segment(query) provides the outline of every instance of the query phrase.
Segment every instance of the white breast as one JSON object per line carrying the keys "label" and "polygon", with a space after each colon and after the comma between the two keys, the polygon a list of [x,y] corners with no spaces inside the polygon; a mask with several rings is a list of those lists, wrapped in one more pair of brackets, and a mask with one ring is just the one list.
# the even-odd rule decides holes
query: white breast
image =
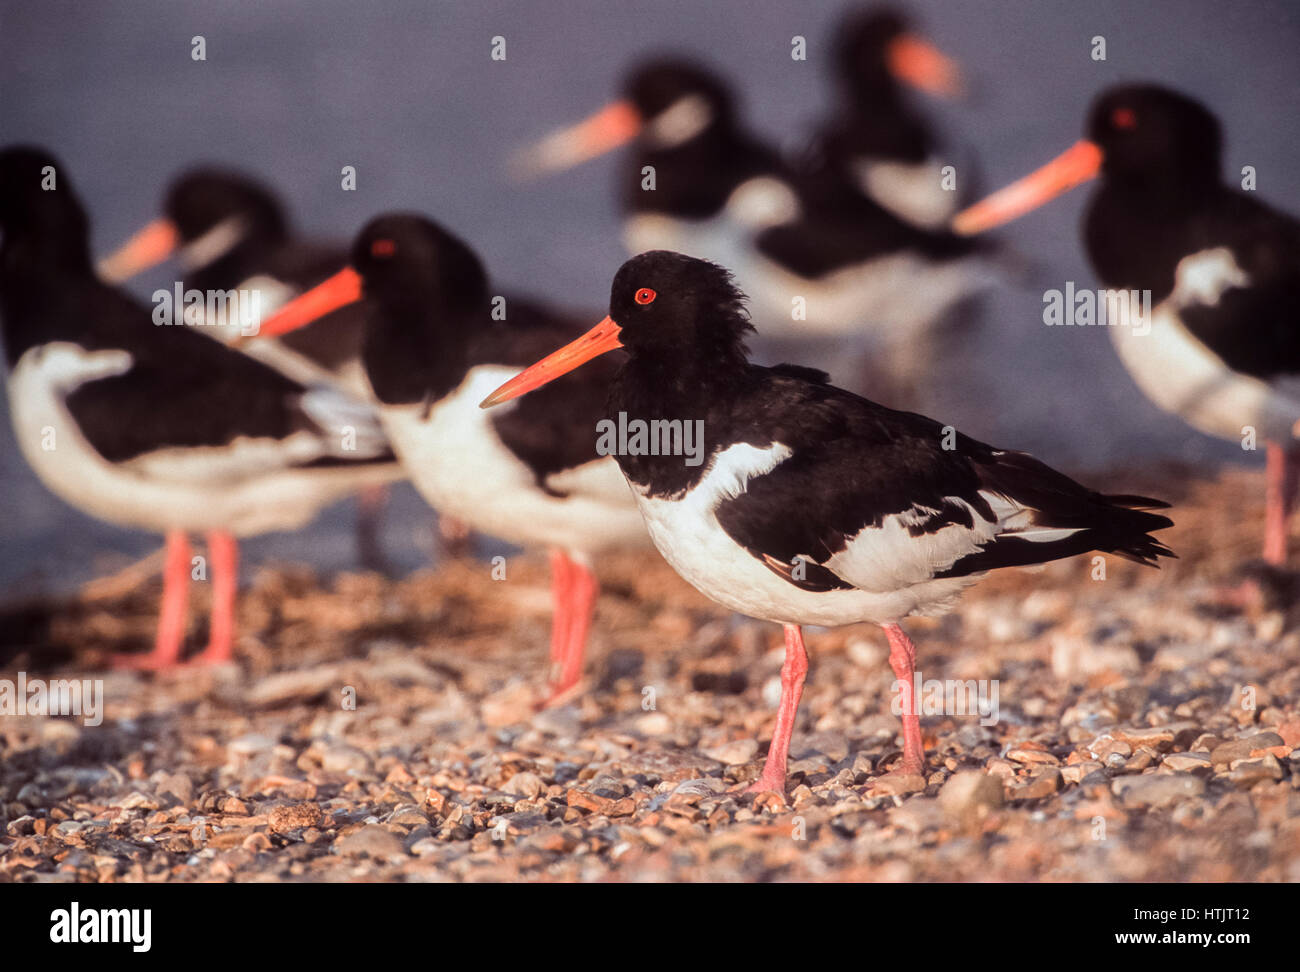
{"label": "white breast", "polygon": [[1196,305],[1215,306],[1226,289],[1247,284],[1248,279],[1227,248],[1221,247],[1186,256],[1177,266],[1175,290],[1152,311],[1149,330],[1118,325],[1108,328],[1121,359],[1140,388],[1157,406],[1180,417],[1204,433],[1232,440],[1240,440],[1249,426],[1261,440],[1288,442],[1300,417],[1300,389],[1285,381],[1268,382],[1236,372],[1188,330],[1181,319],[1185,309]]}
{"label": "white breast", "polygon": [[[629,489],[612,457],[599,459],[551,477],[546,485],[563,496],[552,495],[539,486],[532,470],[511,453],[497,436],[490,421],[497,412],[479,409],[479,401],[521,369],[482,365],[471,370],[461,385],[434,405],[426,419],[423,405],[385,406],[381,413],[386,432],[419,492],[441,513],[459,518],[477,530],[516,544],[552,546],[587,554],[646,542],[645,530]],[[529,408],[526,397],[501,408]]]}

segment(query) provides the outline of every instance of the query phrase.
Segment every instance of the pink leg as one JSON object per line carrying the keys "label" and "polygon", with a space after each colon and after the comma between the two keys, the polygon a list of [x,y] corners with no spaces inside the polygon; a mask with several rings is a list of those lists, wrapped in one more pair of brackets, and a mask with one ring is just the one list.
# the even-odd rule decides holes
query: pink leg
{"label": "pink leg", "polygon": [[777,718],[769,751],[759,778],[745,792],[774,792],[784,795],[787,762],[796,714],[808,668],[807,657],[800,626],[787,624],[784,627],[786,653],[781,672],[782,689]]}
{"label": "pink leg", "polygon": [[1278,444],[1270,442],[1267,446],[1265,534],[1263,556],[1267,563],[1277,566],[1284,566],[1287,560],[1288,534],[1288,521],[1293,508],[1297,482],[1296,471],[1297,458],[1295,453]]}
{"label": "pink leg", "polygon": [[551,550],[550,560],[552,587],[552,630],[550,646],[551,678],[556,678],[563,662],[570,624],[568,610],[570,600],[569,595],[572,585],[572,562],[561,550]]}
{"label": "pink leg", "polygon": [[191,549],[184,531],[170,531],[166,536],[166,550],[163,574],[163,592],[154,650],[146,654],[127,654],[114,656],[112,668],[159,671],[174,667],[178,664],[186,626]]}
{"label": "pink leg", "polygon": [[224,531],[210,531],[208,535],[208,550],[211,563],[212,604],[209,646],[192,660],[196,664],[221,664],[232,660],[235,629],[235,603],[238,581],[238,544],[233,535]]}
{"label": "pink leg", "polygon": [[440,554],[450,559],[466,557],[471,553],[471,544],[472,532],[468,524],[461,520],[439,514],[438,521],[438,530],[440,541]]}
{"label": "pink leg", "polygon": [[364,567],[382,572],[386,567],[379,538],[383,513],[388,501],[389,489],[385,484],[362,488],[357,494],[358,512],[356,531],[359,560]]}
{"label": "pink leg", "polygon": [[901,687],[903,713],[902,718],[904,752],[902,762],[897,768],[899,772],[910,775],[925,775],[925,756],[913,694],[916,649],[914,645],[898,624],[882,625],[890,644],[890,665]]}
{"label": "pink leg", "polygon": [[578,683],[582,673],[587,639],[598,589],[593,571],[557,549],[551,556],[554,596],[554,612],[551,651],[552,673],[548,705],[562,697]]}

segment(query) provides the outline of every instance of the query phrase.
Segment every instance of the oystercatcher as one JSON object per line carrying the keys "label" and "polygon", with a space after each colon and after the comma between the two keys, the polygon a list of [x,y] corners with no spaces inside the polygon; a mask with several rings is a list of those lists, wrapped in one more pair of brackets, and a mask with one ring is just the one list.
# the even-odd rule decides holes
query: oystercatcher
{"label": "oystercatcher", "polygon": [[1217,119],[1198,101],[1167,88],[1147,84],[1116,87],[1101,93],[1089,111],[1085,138],[1042,168],[958,215],[953,226],[971,235],[1013,219],[1099,174],[1102,182],[1088,205],[1082,235],[1095,274],[1106,287],[1136,298],[1116,303],[1120,308],[1149,306],[1149,320],[1108,320],[1108,329],[1122,361],[1152,402],[1208,434],[1244,443],[1262,439],[1268,443],[1264,557],[1270,564],[1286,563],[1287,523],[1295,493],[1300,404],[1300,223],[1224,182],[1221,173],[1221,130]]}
{"label": "oystercatcher", "polygon": [[582,337],[535,364],[485,398],[484,407],[513,399],[616,347],[630,354],[611,385],[607,411],[648,420],[698,419],[704,423],[704,462],[694,466],[672,455],[619,454],[616,458],[634,492],[654,543],[673,567],[703,593],[732,610],[785,625],[786,656],[776,728],[762,774],[751,789],[783,791],[790,736],[807,666],[801,626],[872,622],[883,626],[891,646],[890,665],[902,686],[904,774],[924,772],[924,752],[911,694],[916,649],[899,624],[905,617],[946,612],[964,589],[993,568],[1035,564],[1096,550],[1148,565],[1171,552],[1149,533],[1172,525],[1166,517],[1145,511],[1166,505],[1141,496],[1100,495],[1025,454],[992,448],[918,414],[895,411],[832,386],[822,372],[786,365],[768,368],[748,363],[745,339],[752,329],[729,273],[716,265],[672,252],[649,252],[626,261],[613,279],[608,317]]}
{"label": "oystercatcher", "polygon": [[[165,193],[162,216],[145,225],[115,252],[99,263],[100,276],[111,282],[124,281],[169,258],[177,257],[187,276],[184,286],[202,291],[256,289],[263,316],[346,266],[346,249],[294,236],[285,208],[273,190],[249,175],[221,169],[195,167],[176,178]],[[301,383],[337,382],[353,397],[364,398],[367,392],[360,364],[361,320],[357,308],[343,308],[292,334],[244,345],[242,349]],[[377,570],[387,565],[379,541],[380,523],[388,489],[378,485],[358,492],[357,544],[361,563]],[[234,344],[244,333],[234,320],[204,320],[203,334]]]}
{"label": "oystercatcher", "polygon": [[[764,340],[797,338],[801,345],[781,350],[803,355],[809,339],[852,338],[855,343],[875,338],[896,352],[933,327],[951,308],[994,283],[1000,277],[989,244],[913,225],[861,193],[857,185],[819,169],[796,170],[744,128],[727,84],[706,69],[686,62],[659,59],[630,73],[623,97],[572,128],[553,134],[525,157],[530,171],[561,169],[628,142],[633,142],[621,179],[620,199],[625,215],[624,241],[631,254],[656,249],[674,250],[729,266],[751,297],[751,309]],[[653,188],[647,181],[647,167],[653,169]]]}
{"label": "oystercatcher", "polygon": [[[959,163],[942,144],[929,123],[913,106],[905,86],[946,97],[955,97],[964,89],[956,63],[908,27],[905,18],[895,10],[872,8],[847,14],[834,33],[833,68],[837,99],[835,114],[817,128],[808,158],[818,177],[842,180],[907,222],[927,229],[945,229],[965,193],[952,187],[955,179],[964,191],[971,182],[971,166],[964,158]],[[944,171],[945,165],[953,165],[952,179]]]}
{"label": "oystercatcher", "polygon": [[504,298],[504,320],[495,320],[486,272],[468,245],[428,219],[412,214],[384,214],[363,227],[352,246],[350,267],[292,302],[263,325],[263,333],[282,334],[340,306],[364,299],[366,319],[363,359],[373,399],[389,439],[416,487],[438,512],[456,517],[477,530],[520,545],[550,548],[554,605],[551,647],[552,670],[550,703],[565,698],[581,676],[585,643],[598,591],[589,558],[602,551],[646,543],[646,533],[632,496],[613,459],[598,453],[598,423],[613,365],[594,375],[577,375],[548,392],[547,399],[491,417],[477,410],[478,400],[548,348],[580,332],[577,323],[526,299]]}
{"label": "oystercatcher", "polygon": [[0,293],[10,409],[20,450],[46,486],[65,501],[105,521],[167,534],[163,600],[156,644],[152,653],[123,660],[132,667],[167,668],[179,662],[191,566],[187,533],[207,532],[214,590],[210,642],[200,659],[211,663],[230,659],[233,641],[238,537],[302,526],[323,506],[366,485],[401,477],[372,411],[330,386],[305,387],[271,368],[199,335],[193,328],[155,323],[150,310],[97,279],[89,255],[87,218],[66,170],[42,148],[12,147],[0,152]]}

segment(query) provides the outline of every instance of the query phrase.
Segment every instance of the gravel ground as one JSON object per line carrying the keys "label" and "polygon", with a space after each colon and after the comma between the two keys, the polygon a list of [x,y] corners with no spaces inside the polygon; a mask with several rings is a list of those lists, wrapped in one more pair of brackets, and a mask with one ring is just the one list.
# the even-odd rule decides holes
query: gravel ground
{"label": "gravel ground", "polygon": [[[884,776],[900,753],[883,633],[869,626],[809,632],[811,669],[793,745],[786,801],[731,792],[759,774],[779,693],[779,628],[731,616],[697,595],[651,554],[600,563],[603,586],[583,688],[569,704],[535,713],[545,674],[550,605],[544,560],[520,556],[496,582],[488,564],[464,560],[396,582],[360,573],[320,580],[301,568],[256,568],[242,596],[238,665],[157,677],[104,674],[104,724],[38,717],[0,717],[0,881],[553,881],[806,880],[1300,881],[1300,636],[1287,615],[1289,577],[1264,579],[1268,603],[1235,608],[1224,596],[1258,546],[1263,478],[1237,471],[1210,482],[1171,469],[1114,488],[1148,490],[1176,501],[1178,526],[1165,537],[1182,558],[1157,573],[1110,559],[1102,581],[1087,558],[993,577],[971,591],[953,616],[909,623],[926,678],[998,680],[998,721],[940,713],[923,718],[929,777]],[[151,639],[158,583],[60,605],[35,651],[21,651],[8,668],[55,677],[96,677],[108,651]]]}

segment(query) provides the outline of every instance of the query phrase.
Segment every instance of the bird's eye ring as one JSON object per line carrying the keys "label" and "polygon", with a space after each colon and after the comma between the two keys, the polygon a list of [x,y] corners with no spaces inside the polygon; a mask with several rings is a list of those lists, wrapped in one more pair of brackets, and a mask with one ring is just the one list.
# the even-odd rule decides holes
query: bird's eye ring
{"label": "bird's eye ring", "polygon": [[653,289],[647,288],[640,288],[635,292],[634,299],[637,304],[645,305],[655,301],[657,294]]}
{"label": "bird's eye ring", "polygon": [[1134,130],[1137,126],[1137,114],[1132,108],[1122,107],[1116,109],[1112,112],[1111,119],[1113,126],[1118,129],[1125,130]]}
{"label": "bird's eye ring", "polygon": [[397,248],[395,242],[391,239],[381,238],[373,241],[370,248],[371,255],[378,259],[386,259],[392,257],[395,253]]}

